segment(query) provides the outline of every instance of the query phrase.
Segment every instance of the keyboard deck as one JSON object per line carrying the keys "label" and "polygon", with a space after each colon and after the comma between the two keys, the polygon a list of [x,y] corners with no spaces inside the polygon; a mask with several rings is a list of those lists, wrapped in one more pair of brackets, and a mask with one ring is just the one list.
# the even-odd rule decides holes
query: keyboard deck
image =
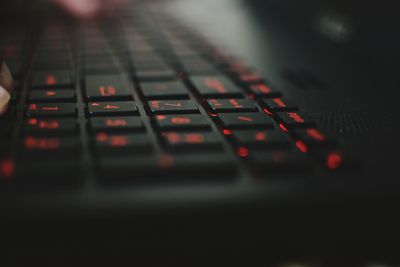
{"label": "keyboard deck", "polygon": [[336,139],[321,131],[312,117],[304,112],[293,99],[289,99],[266,77],[206,39],[198,33],[166,15],[155,13],[144,15],[136,10],[118,18],[103,18],[99,21],[79,22],[53,17],[40,22],[33,29],[27,26],[1,40],[0,49],[16,80],[16,86],[8,112],[0,121],[0,176],[5,189],[17,186],[39,187],[56,186],[82,186],[87,183],[124,185],[128,184],[215,183],[262,180],[281,175],[295,175],[331,172],[341,167],[344,156]]}

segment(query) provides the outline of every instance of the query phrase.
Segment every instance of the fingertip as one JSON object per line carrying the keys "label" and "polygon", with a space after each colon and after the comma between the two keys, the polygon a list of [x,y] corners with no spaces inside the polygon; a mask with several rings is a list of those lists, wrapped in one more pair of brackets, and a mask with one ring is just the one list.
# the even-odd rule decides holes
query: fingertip
{"label": "fingertip", "polygon": [[11,92],[12,91],[14,86],[14,82],[11,74],[5,62],[0,63],[0,86],[3,86],[1,87],[9,92]]}
{"label": "fingertip", "polygon": [[6,89],[1,86],[0,87],[0,114],[4,113],[7,107],[7,105],[10,99],[10,95]]}

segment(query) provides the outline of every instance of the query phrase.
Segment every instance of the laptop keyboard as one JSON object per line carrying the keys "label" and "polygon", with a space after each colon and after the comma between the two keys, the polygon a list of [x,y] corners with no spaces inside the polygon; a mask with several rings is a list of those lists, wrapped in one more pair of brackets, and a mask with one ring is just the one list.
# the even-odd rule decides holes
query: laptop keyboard
{"label": "laptop keyboard", "polygon": [[46,22],[40,31],[24,30],[33,36],[15,35],[0,43],[2,54],[14,74],[17,84],[9,111],[0,120],[1,137],[0,168],[3,183],[19,185],[80,185],[89,180],[104,183],[146,183],[195,180],[213,182],[237,179],[270,177],[271,171],[275,175],[291,173],[298,175],[302,173],[325,172],[338,169],[342,165],[343,156],[336,140],[320,130],[314,120],[258,72],[210,43],[197,33],[164,16],[151,17],[136,14],[122,18],[80,23],[54,18]]}

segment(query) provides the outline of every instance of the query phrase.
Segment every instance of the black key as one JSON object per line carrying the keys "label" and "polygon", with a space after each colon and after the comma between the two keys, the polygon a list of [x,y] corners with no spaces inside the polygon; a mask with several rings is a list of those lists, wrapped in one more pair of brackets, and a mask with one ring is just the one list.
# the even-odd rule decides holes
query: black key
{"label": "black key", "polygon": [[242,146],[258,148],[286,148],[291,146],[291,141],[288,136],[280,131],[274,130],[234,130],[232,133],[232,137],[234,141],[237,145]]}
{"label": "black key", "polygon": [[154,120],[156,127],[162,130],[169,129],[200,129],[198,128],[207,129],[211,127],[203,115],[197,114],[193,115],[155,115]]}
{"label": "black key", "polygon": [[276,112],[277,119],[281,122],[284,127],[288,129],[297,128],[306,128],[315,127],[316,125],[315,121],[312,119],[306,114],[302,112],[278,112],[277,114]]}
{"label": "black key", "polygon": [[212,182],[217,183],[227,179],[234,179],[237,171],[237,167],[231,156],[226,154],[224,151],[211,151],[213,152],[201,151],[199,154],[197,150],[193,152],[188,151],[188,154],[173,154],[171,155],[167,154],[161,155],[158,159],[158,167],[161,171],[162,177],[167,176],[169,181],[176,179],[183,179],[184,181],[188,181],[188,179],[194,179],[201,182]]}
{"label": "black key", "polygon": [[176,79],[177,75],[176,74],[173,70],[155,70],[151,71],[137,71],[136,75],[140,81],[165,81],[172,80]]}
{"label": "black key", "polygon": [[188,181],[209,182],[218,183],[230,179],[234,179],[237,170],[234,160],[222,152],[213,151],[212,153],[198,153],[188,156],[180,154],[171,155],[165,154],[158,157],[137,155],[121,157],[100,157],[99,173],[104,182],[117,184],[126,183],[166,183]]}
{"label": "black key", "polygon": [[285,98],[273,98],[269,99],[264,99],[262,103],[265,109],[264,109],[267,113],[271,114],[275,112],[284,111],[294,111],[298,110],[298,107],[289,100]]}
{"label": "black key", "polygon": [[308,148],[314,148],[332,146],[336,144],[336,140],[331,137],[326,135],[319,130],[315,128],[311,128],[309,129],[297,129],[292,131],[292,134],[296,140],[298,140],[304,143],[304,145]]}
{"label": "black key", "polygon": [[123,131],[127,130],[131,131],[144,130],[144,126],[142,120],[138,117],[129,117],[125,116],[127,117],[105,117],[91,118],[90,121],[90,128],[94,131],[119,131],[123,130]]}
{"label": "black key", "polygon": [[160,134],[165,146],[173,150],[186,149],[204,149],[217,148],[221,148],[222,144],[220,139],[215,133],[211,132],[189,132],[185,133],[179,132],[164,132]]}
{"label": "black key", "polygon": [[76,97],[75,90],[68,90],[60,89],[58,90],[33,90],[29,93],[28,100],[31,102],[39,103],[40,102],[74,102]]}
{"label": "black key", "polygon": [[258,84],[254,84],[249,86],[249,90],[251,94],[257,97],[262,97],[267,98],[274,97],[278,97],[282,94],[280,92],[272,88],[264,83],[260,83]]}
{"label": "black key", "polygon": [[24,123],[24,132],[30,135],[35,135],[35,134],[39,135],[64,134],[76,133],[78,129],[77,123],[75,119],[65,118],[51,118],[47,119],[41,118],[28,118]]}
{"label": "black key", "polygon": [[255,102],[251,100],[247,99],[210,99],[206,102],[210,111],[218,113],[219,112],[250,112],[254,111],[254,112],[258,111],[258,108]]}
{"label": "black key", "polygon": [[47,103],[45,104],[30,104],[27,106],[27,110],[26,112],[28,117],[41,117],[70,116],[74,116],[76,113],[76,109],[75,104],[69,103]]}
{"label": "black key", "polygon": [[99,116],[120,115],[125,115],[138,114],[138,110],[136,105],[135,102],[131,101],[124,101],[122,102],[94,102],[88,103],[88,113],[92,116]]}
{"label": "black key", "polygon": [[151,149],[151,143],[146,134],[117,134],[119,135],[104,133],[106,132],[100,132],[96,134],[94,139],[95,149],[100,153],[106,154],[116,152],[121,152],[125,151],[131,153],[147,151]]}
{"label": "black key", "polygon": [[264,113],[242,113],[238,114],[234,113],[228,113],[226,114],[219,114],[218,116],[221,123],[223,127],[228,129],[247,128],[274,128],[274,121]]}
{"label": "black key", "polygon": [[223,98],[240,97],[244,96],[242,90],[238,87],[231,81],[226,78],[219,76],[208,76],[204,77],[192,77],[191,80],[196,90],[199,95],[205,98]]}
{"label": "black key", "polygon": [[124,153],[122,157],[114,155],[101,154],[98,161],[98,176],[103,183],[118,185],[119,184],[144,182],[151,183],[154,181],[149,178],[165,176],[166,174],[160,170],[158,163],[154,155],[133,154],[128,155]]}
{"label": "black key", "polygon": [[146,82],[141,84],[141,90],[144,98],[149,100],[154,99],[182,99],[189,98],[187,90],[182,82],[174,81],[166,82]]}
{"label": "black key", "polygon": [[197,113],[199,112],[198,108],[195,103],[190,100],[155,100],[151,101],[148,101],[148,103],[149,111],[153,114],[180,114],[193,113]]}
{"label": "black key", "polygon": [[239,73],[237,79],[240,83],[247,84],[255,84],[264,83],[264,79],[260,73],[252,71],[244,71],[246,72]]}
{"label": "black key", "polygon": [[71,152],[69,153],[77,152],[80,144],[78,139],[74,137],[44,137],[26,136],[23,141],[23,153],[28,154],[34,153],[37,154],[41,154],[56,155],[64,157],[68,155],[66,153]]}
{"label": "black key", "polygon": [[202,59],[197,57],[192,59],[188,58],[183,58],[182,63],[184,69],[186,73],[193,75],[207,75],[218,74],[219,71],[217,70],[215,66],[214,66]]}
{"label": "black key", "polygon": [[38,188],[45,188],[57,186],[62,186],[63,190],[67,186],[77,186],[81,182],[79,174],[79,160],[71,158],[67,159],[62,159],[52,158],[51,161],[47,160],[31,160],[29,157],[28,159],[18,162],[15,169],[16,171],[14,183],[21,187],[26,186]]}
{"label": "black key", "polygon": [[141,81],[156,81],[175,80],[177,76],[176,72],[168,66],[164,64],[146,64],[142,65],[141,63],[141,65],[137,65],[135,66],[136,72],[136,77]]}
{"label": "black key", "polygon": [[73,83],[70,72],[66,70],[55,70],[53,71],[39,71],[34,74],[34,79],[32,83],[33,88],[34,87],[69,87],[73,85]]}
{"label": "black key", "polygon": [[110,75],[87,75],[85,79],[86,98],[90,101],[109,100],[117,100],[132,99],[132,94],[128,80],[122,75],[112,74]]}
{"label": "black key", "polygon": [[269,172],[286,173],[298,173],[304,171],[310,170],[310,162],[306,155],[296,150],[271,150],[269,151],[252,151],[249,156],[249,163],[252,169],[258,176],[262,176],[266,178],[272,177],[268,175]]}

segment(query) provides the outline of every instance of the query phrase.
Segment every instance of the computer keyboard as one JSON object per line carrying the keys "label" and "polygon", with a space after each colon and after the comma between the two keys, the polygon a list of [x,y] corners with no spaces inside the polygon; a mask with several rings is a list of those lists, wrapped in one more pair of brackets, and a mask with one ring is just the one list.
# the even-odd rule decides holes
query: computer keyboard
{"label": "computer keyboard", "polygon": [[16,186],[79,186],[91,181],[108,184],[189,182],[193,181],[209,183],[245,179],[268,178],[272,172],[276,175],[290,173],[297,174],[336,171],[342,164],[344,156],[336,139],[321,131],[313,118],[259,73],[217,46],[211,44],[200,34],[165,15],[155,14],[147,17],[136,10],[122,16],[87,22],[75,22],[62,16],[50,18],[33,26],[26,25],[24,29],[1,41],[0,45],[3,56],[13,72],[17,84],[8,112],[0,120],[0,174],[5,188]]}

